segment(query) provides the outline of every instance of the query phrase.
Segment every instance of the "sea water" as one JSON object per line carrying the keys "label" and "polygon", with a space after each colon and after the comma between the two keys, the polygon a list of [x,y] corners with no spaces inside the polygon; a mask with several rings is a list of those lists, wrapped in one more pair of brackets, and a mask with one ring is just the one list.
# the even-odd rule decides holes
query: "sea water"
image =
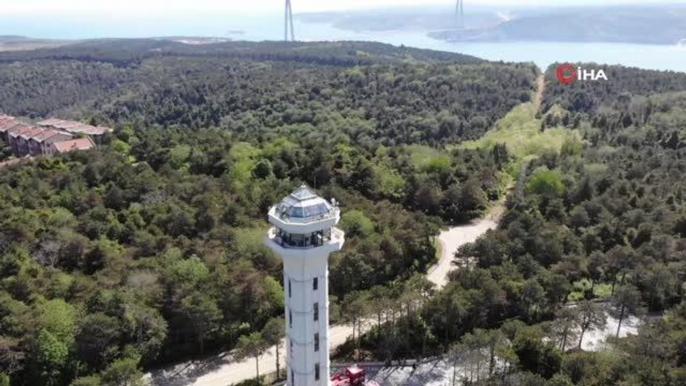
{"label": "sea water", "polygon": [[[462,53],[490,60],[514,62],[533,62],[543,69],[555,62],[592,62],[608,64],[618,64],[648,69],[667,70],[686,72],[686,39],[682,45],[654,45],[603,43],[510,42],[506,43],[451,43],[429,37],[426,31],[351,31],[338,29],[324,23],[305,23],[295,19],[296,39],[303,41],[325,41],[348,40],[377,41],[391,44]],[[256,41],[284,39],[283,15],[274,13],[256,15],[252,14],[232,15],[221,14],[209,15],[161,16],[151,15],[109,16],[0,16],[0,35],[20,35],[43,38],[77,39],[115,37],[133,38],[171,36],[207,36]]]}

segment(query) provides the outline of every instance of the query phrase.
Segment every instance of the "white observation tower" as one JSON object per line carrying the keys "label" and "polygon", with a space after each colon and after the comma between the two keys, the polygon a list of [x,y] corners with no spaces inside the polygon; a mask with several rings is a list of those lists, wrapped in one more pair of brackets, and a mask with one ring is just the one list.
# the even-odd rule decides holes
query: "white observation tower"
{"label": "white observation tower", "polygon": [[312,192],[307,186],[303,185],[269,210],[269,222],[274,225],[269,231],[265,241],[267,246],[283,259],[284,275],[286,330],[286,365],[288,386],[326,386],[330,384],[329,366],[329,347],[328,259],[329,254],[341,249],[344,243],[344,232],[334,227],[340,219],[340,211],[334,200],[330,203]]}

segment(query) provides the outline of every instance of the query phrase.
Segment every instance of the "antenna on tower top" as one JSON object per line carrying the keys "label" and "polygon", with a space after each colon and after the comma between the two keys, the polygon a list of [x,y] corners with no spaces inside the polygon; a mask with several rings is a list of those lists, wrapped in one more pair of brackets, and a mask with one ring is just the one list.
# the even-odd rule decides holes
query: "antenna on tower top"
{"label": "antenna on tower top", "polygon": [[464,0],[457,0],[456,9],[456,15],[458,18],[459,27],[461,28],[465,28],[464,15]]}
{"label": "antenna on tower top", "polygon": [[[285,5],[285,22],[284,39],[286,42],[291,41],[295,41],[294,31],[293,16],[291,2],[291,0],[286,0]],[[290,36],[288,35],[290,31]]]}

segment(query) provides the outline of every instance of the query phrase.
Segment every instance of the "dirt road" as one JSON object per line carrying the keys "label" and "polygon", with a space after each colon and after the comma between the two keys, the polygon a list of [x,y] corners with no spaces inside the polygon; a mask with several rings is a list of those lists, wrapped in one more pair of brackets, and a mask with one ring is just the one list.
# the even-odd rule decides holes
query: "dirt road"
{"label": "dirt road", "polygon": [[456,267],[452,264],[455,252],[463,245],[473,242],[486,232],[497,227],[497,223],[498,215],[490,215],[482,219],[474,221],[466,225],[457,226],[442,231],[438,237],[441,244],[441,257],[438,263],[429,269],[427,277],[430,281],[436,284],[438,288],[442,288],[448,281],[448,273]]}
{"label": "dirt road", "polygon": [[[254,359],[235,361],[229,353],[223,353],[214,357],[199,361],[192,361],[146,374],[145,378],[152,386],[184,386],[188,385],[203,386],[223,386],[249,379],[254,377],[256,371]],[[427,278],[441,289],[447,282],[448,273],[455,268],[453,262],[455,252],[463,245],[474,241],[489,230],[496,228],[504,207],[500,204],[491,209],[485,217],[467,224],[454,227],[441,231],[438,238],[441,245],[441,257],[438,263],[429,269]],[[342,326],[331,326],[329,347],[331,351],[345,342],[352,333],[352,326],[340,325]],[[260,373],[269,373],[275,371],[276,361],[275,351],[271,349],[259,358]],[[540,76],[537,80],[537,88],[534,98],[534,105],[536,109],[540,108],[543,96],[545,84],[544,77]],[[284,357],[281,361],[282,367],[285,362]]]}
{"label": "dirt road", "polygon": [[[145,378],[153,386],[184,386],[188,385],[205,386],[224,386],[254,377],[256,372],[254,359],[235,361],[229,353],[223,353],[214,357],[199,361],[192,361],[148,373]],[[453,227],[441,232],[439,238],[442,248],[442,253],[439,262],[429,270],[427,278],[441,288],[447,281],[448,272],[455,268],[452,264],[454,254],[460,246],[474,241],[488,230],[496,227],[501,208],[499,206],[483,219],[475,221],[469,224]],[[352,326],[331,326],[329,347],[332,351],[347,340],[352,334]],[[272,349],[260,357],[259,362],[261,373],[267,373],[274,372],[276,367],[276,354]],[[281,361],[282,367],[285,362],[284,357]]]}

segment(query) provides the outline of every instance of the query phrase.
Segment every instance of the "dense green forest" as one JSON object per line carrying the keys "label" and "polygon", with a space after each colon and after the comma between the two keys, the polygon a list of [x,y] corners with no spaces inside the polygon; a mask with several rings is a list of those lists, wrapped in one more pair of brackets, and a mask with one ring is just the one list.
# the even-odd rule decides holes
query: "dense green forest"
{"label": "dense green forest", "polygon": [[[335,197],[343,207],[341,226],[347,233],[346,251],[331,257],[331,294],[339,299],[374,286],[405,281],[435,261],[434,237],[442,224],[475,218],[504,193],[501,175],[508,158],[505,150],[444,150],[442,144],[478,137],[517,104],[530,100],[537,69],[529,65],[485,63],[470,57],[365,43],[295,45],[239,43],[193,49],[167,41],[92,42],[58,49],[0,54],[0,111],[30,120],[52,116],[110,125],[116,129],[97,150],[69,154],[5,168],[0,175],[0,367],[14,385],[121,384],[121,379],[137,379],[141,369],[235,347],[241,337],[262,329],[284,313],[280,261],[262,245],[267,209],[304,181],[317,189],[324,197]],[[332,322],[338,321],[339,302],[332,303]]]}
{"label": "dense green forest", "polygon": [[[466,56],[371,43],[228,43],[193,47],[164,40],[106,40],[30,52],[0,53],[0,112],[30,120],[53,116],[115,126],[100,148],[2,168],[0,190],[0,385],[119,385],[139,379],[142,369],[236,347],[242,352],[257,331],[268,337],[284,311],[280,261],[262,245],[266,210],[302,182],[341,202],[347,247],[331,258],[332,322],[359,324],[371,317],[375,325],[366,335],[359,332],[337,352],[340,358],[380,360],[444,355],[482,370],[489,377],[466,379],[466,384],[525,385],[678,385],[686,383],[686,307],[684,300],[686,241],[686,74],[606,67],[610,82],[557,85],[552,67],[546,71],[547,89],[538,118],[529,123],[541,134],[554,130],[574,133],[582,141],[564,141],[559,150],[538,151],[535,157],[496,140],[461,148],[460,143],[482,137],[510,112],[530,101],[539,70],[530,65],[485,62]],[[474,258],[471,268],[454,271],[446,288],[437,290],[421,275],[436,258],[434,238],[440,227],[480,217],[492,202],[502,198],[513,173],[518,179],[498,228],[460,251],[457,262]],[[605,310],[620,320],[650,312],[637,336],[614,340],[610,350],[593,353],[576,350],[586,331],[604,324]]]}
{"label": "dense green forest", "polygon": [[[353,349],[358,344],[366,354],[381,358],[412,357],[449,353],[449,357],[472,368],[464,384],[509,385],[680,385],[686,383],[686,285],[686,145],[686,74],[652,72],[619,67],[611,68],[612,81],[595,87],[582,82],[571,86],[556,83],[553,65],[546,74],[549,89],[541,115],[540,131],[561,127],[578,132],[584,139],[583,146],[571,146],[531,159],[523,170],[497,230],[462,248],[456,257],[457,263],[475,257],[474,268],[453,271],[449,285],[435,293],[418,279],[410,288],[376,287],[371,293],[357,295],[368,308],[365,314],[379,316],[373,331],[340,350],[340,355],[355,357]],[[630,315],[648,315],[636,336],[611,340],[610,349],[597,352],[579,351],[585,332],[606,325],[608,315],[624,323]],[[594,100],[593,104],[577,104],[578,100]]]}

